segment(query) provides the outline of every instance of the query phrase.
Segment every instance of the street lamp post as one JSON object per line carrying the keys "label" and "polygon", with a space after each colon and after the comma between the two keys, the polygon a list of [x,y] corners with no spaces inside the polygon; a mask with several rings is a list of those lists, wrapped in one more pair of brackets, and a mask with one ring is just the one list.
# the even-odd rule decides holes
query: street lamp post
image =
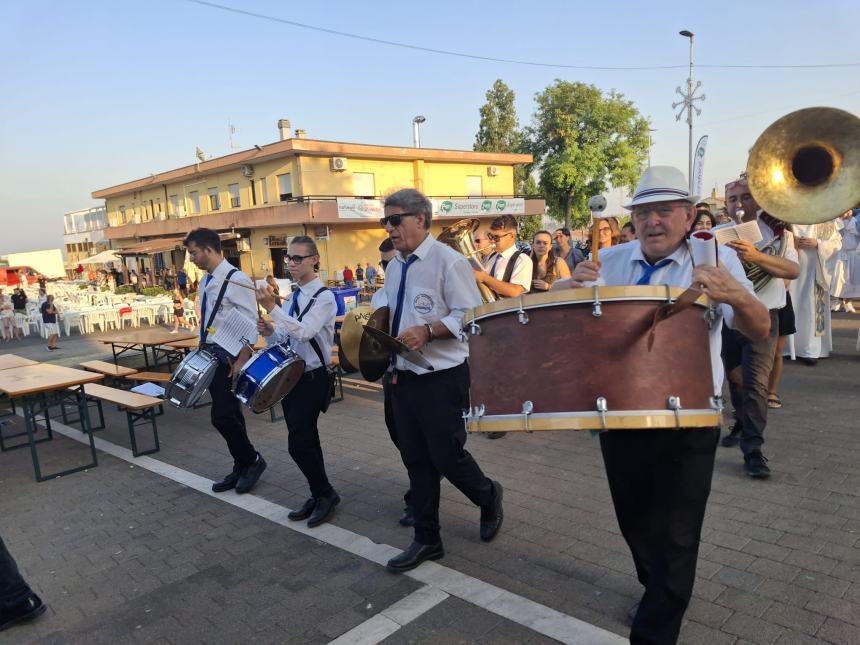
{"label": "street lamp post", "polygon": [[413,118],[413,142],[415,148],[420,148],[420,125],[426,121],[426,118],[422,115],[418,115]]}
{"label": "street lamp post", "polygon": [[683,92],[679,86],[675,91],[682,96],[683,100],[672,104],[673,109],[682,107],[676,116],[676,121],[680,121],[681,117],[686,109],[687,115],[686,121],[688,125],[688,179],[691,192],[693,188],[693,110],[697,116],[701,114],[701,110],[693,103],[697,101],[705,100],[705,95],[695,96],[695,92],[701,85],[701,80],[693,84],[694,54],[694,33],[688,30],[682,30],[678,34],[689,39],[690,50],[689,59],[689,75],[687,81],[687,91]]}

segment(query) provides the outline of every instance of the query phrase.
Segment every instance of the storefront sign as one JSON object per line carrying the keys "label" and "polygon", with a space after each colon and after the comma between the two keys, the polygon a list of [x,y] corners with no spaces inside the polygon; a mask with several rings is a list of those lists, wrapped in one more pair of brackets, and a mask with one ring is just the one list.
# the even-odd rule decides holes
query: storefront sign
{"label": "storefront sign", "polygon": [[375,199],[340,198],[337,198],[338,215],[339,219],[366,219],[377,220],[384,216],[383,201]]}
{"label": "storefront sign", "polygon": [[271,235],[266,238],[267,240],[267,245],[271,248],[284,248],[288,246],[288,236],[284,235]]}
{"label": "storefront sign", "polygon": [[521,198],[465,198],[461,199],[432,199],[434,214],[438,216],[458,218],[492,216],[507,214],[517,216],[525,214],[525,200]]}

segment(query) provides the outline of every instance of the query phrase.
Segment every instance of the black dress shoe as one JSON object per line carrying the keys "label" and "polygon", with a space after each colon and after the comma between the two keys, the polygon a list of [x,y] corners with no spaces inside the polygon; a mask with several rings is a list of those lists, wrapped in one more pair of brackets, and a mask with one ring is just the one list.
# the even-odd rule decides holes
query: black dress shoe
{"label": "black dress shoe", "polygon": [[36,594],[32,594],[29,598],[7,610],[0,611],[0,632],[18,625],[33,621],[46,612],[47,607],[43,602]]}
{"label": "black dress shoe", "polygon": [[444,557],[444,550],[441,542],[433,545],[423,545],[413,541],[409,547],[399,555],[388,561],[387,567],[390,571],[397,572],[404,572],[415,568],[423,562],[427,560],[437,560]]}
{"label": "black dress shoe", "polygon": [[237,494],[244,494],[250,492],[257,483],[268,465],[258,452],[254,463],[244,468],[235,487]]}
{"label": "black dress shoe", "polygon": [[315,507],[308,520],[308,527],[313,528],[327,521],[333,515],[335,508],[340,503],[340,496],[333,490],[329,495],[321,497],[315,499]]}
{"label": "black dress shoe", "polygon": [[400,525],[407,527],[413,527],[415,524],[415,520],[414,509],[410,506],[406,506],[404,509],[402,514],[398,521]]}
{"label": "black dress shoe", "polygon": [[233,471],[221,480],[221,481],[213,483],[212,487],[212,491],[218,493],[227,491],[235,488],[240,478],[241,473],[241,469],[234,467]]}
{"label": "black dress shoe", "polygon": [[813,366],[817,364],[818,360],[817,358],[805,357],[799,357],[798,360],[808,366]]}
{"label": "black dress shoe", "polygon": [[495,537],[502,525],[504,517],[502,504],[503,494],[503,488],[499,482],[493,481],[493,487],[495,495],[491,506],[481,508],[480,536],[483,541],[490,541]]}
{"label": "black dress shoe", "polygon": [[724,447],[731,447],[739,444],[742,431],[741,426],[737,423],[735,423],[728,434],[722,437],[719,444]]}
{"label": "black dress shoe", "polygon": [[288,513],[288,519],[295,521],[304,520],[310,517],[316,505],[316,498],[310,498],[298,509]]}
{"label": "black dress shoe", "polygon": [[497,432],[490,432],[486,435],[488,439],[498,439],[503,438],[505,437],[507,433],[505,432],[501,432],[495,431]]}

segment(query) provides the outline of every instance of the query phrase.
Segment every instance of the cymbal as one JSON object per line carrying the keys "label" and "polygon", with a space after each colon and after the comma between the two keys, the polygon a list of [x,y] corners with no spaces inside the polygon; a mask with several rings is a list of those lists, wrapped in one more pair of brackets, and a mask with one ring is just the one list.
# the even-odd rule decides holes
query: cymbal
{"label": "cymbal", "polygon": [[390,353],[395,353],[409,362],[424,369],[432,371],[434,369],[431,363],[418,352],[412,350],[405,344],[381,330],[365,325],[365,332],[376,342],[384,348]]}
{"label": "cymbal", "polygon": [[851,113],[839,109],[819,107],[795,111],[777,120],[760,135],[750,152],[747,173],[750,190],[760,207],[773,216],[787,222],[797,224],[815,224],[834,219],[860,202],[860,119]]}
{"label": "cymbal", "polygon": [[340,330],[339,339],[340,360],[345,371],[358,371],[359,359],[359,350],[364,324],[369,322],[373,309],[368,305],[361,305],[346,313]]}
{"label": "cymbal", "polygon": [[380,379],[387,369],[390,363],[391,352],[383,347],[364,331],[368,328],[389,330],[389,307],[381,307],[372,312],[367,322],[362,328],[362,333],[359,345],[358,367],[362,375],[367,381],[374,382]]}

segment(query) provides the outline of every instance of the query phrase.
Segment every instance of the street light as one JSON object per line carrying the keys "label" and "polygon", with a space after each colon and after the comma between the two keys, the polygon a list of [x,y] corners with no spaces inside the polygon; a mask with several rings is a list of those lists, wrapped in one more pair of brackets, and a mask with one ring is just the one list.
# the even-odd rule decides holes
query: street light
{"label": "street light", "polygon": [[694,33],[688,30],[681,30],[678,35],[689,39],[690,48],[689,61],[689,75],[687,81],[687,91],[683,92],[680,87],[676,87],[676,92],[682,96],[683,100],[672,104],[673,110],[681,105],[681,109],[676,116],[676,121],[680,121],[681,117],[686,109],[687,115],[686,121],[689,129],[688,154],[688,179],[692,193],[693,176],[693,111],[695,110],[697,116],[701,114],[701,110],[693,103],[697,101],[705,100],[705,95],[695,96],[695,91],[702,85],[700,80],[693,86],[694,50]]}
{"label": "street light", "polygon": [[413,118],[413,142],[415,148],[420,148],[420,124],[424,123],[427,119],[422,115],[418,115]]}
{"label": "street light", "polygon": [[657,132],[657,129],[648,129],[648,167],[652,166],[651,165],[651,152],[653,144],[652,133]]}

